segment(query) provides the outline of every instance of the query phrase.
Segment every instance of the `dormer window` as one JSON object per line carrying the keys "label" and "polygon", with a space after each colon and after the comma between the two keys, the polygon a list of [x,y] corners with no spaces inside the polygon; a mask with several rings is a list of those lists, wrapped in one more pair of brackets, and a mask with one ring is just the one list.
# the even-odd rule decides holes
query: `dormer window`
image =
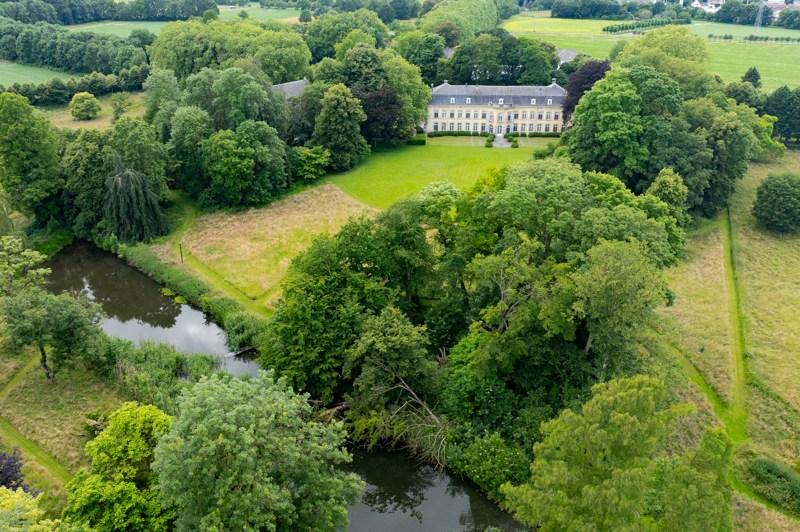
{"label": "dormer window", "polygon": [[456,101],[455,97],[451,97],[450,100],[450,104],[455,104],[456,102]]}
{"label": "dormer window", "polygon": [[466,104],[471,104],[471,99],[472,98],[468,97],[466,99]]}
{"label": "dormer window", "polygon": [[530,103],[532,105],[536,105],[536,98],[531,98]]}
{"label": "dormer window", "polygon": [[552,105],[552,99],[547,99],[547,105]]}
{"label": "dormer window", "polygon": [[498,102],[499,104],[500,105],[504,105],[504,100],[503,98],[499,98]]}

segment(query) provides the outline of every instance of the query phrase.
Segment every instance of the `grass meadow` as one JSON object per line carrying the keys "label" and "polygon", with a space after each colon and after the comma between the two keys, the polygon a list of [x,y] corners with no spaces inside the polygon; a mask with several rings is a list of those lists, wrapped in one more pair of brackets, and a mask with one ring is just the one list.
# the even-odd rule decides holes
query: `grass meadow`
{"label": "grass meadow", "polygon": [[[67,105],[43,108],[43,111],[54,127],[69,129],[78,129],[82,128],[93,129],[109,129],[112,125],[111,95],[104,95],[97,98],[101,106],[101,110],[96,118],[89,120],[74,120]],[[143,97],[142,93],[130,93],[130,106],[124,116],[137,117],[143,116],[144,112]]]}
{"label": "grass meadow", "polygon": [[[709,68],[727,81],[739,79],[750,66],[756,66],[761,73],[765,89],[773,89],[786,84],[793,86],[800,85],[800,43],[783,44],[742,41],[743,37],[755,32],[752,27],[746,26],[698,21],[688,26],[699,35],[705,37],[709,34],[734,34],[736,41],[707,40],[709,52]],[[613,21],[548,18],[541,13],[518,15],[505,22],[502,27],[516,35],[531,37],[552,43],[560,48],[571,48],[598,58],[606,58],[616,42],[633,38],[632,34],[605,34],[601,29]],[[762,28],[760,35],[800,37],[800,30],[791,30],[780,28]]]}
{"label": "grass meadow", "polygon": [[74,76],[71,74],[47,68],[21,64],[4,60],[0,60],[0,85],[9,86],[15,83],[40,83],[48,81],[54,78],[68,79]]}
{"label": "grass meadow", "polygon": [[[163,27],[171,21],[114,21],[111,20],[66,26],[70,31],[85,31],[113,35],[120,37],[128,37],[131,31],[137,29],[143,29],[158,35]],[[264,8],[256,4],[251,4],[245,7],[231,6],[219,6],[220,12],[220,20],[233,20],[238,18],[241,11],[247,12],[249,18],[258,21],[276,20],[295,24],[300,11],[296,9],[280,9]]]}
{"label": "grass meadow", "polygon": [[[384,209],[399,199],[414,194],[433,181],[448,180],[463,189],[470,187],[478,178],[484,175],[491,169],[530,159],[532,148],[484,148],[482,137],[437,137],[428,140],[427,146],[409,146],[375,152],[363,163],[351,171],[330,177],[328,181],[338,186],[347,194],[372,207]],[[536,138],[531,140],[542,146],[556,139]]]}

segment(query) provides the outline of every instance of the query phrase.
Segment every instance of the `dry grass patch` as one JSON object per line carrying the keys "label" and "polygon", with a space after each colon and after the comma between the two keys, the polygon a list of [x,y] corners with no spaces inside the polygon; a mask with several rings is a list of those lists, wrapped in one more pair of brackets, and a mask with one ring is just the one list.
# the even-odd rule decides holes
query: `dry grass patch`
{"label": "dry grass patch", "polygon": [[[87,128],[88,129],[108,129],[112,127],[112,123],[111,94],[98,97],[98,100],[101,106],[101,110],[96,118],[89,120],[74,120],[67,105],[49,108],[43,110],[53,126],[58,128],[73,129]],[[131,93],[129,100],[129,108],[124,115],[130,117],[142,117],[144,113],[143,97],[142,93]]]}
{"label": "dry grass patch", "polygon": [[748,366],[767,386],[796,409],[800,409],[800,236],[787,237],[771,233],[757,226],[751,212],[757,186],[770,173],[800,170],[800,151],[789,151],[782,161],[772,164],[754,164],[734,195],[731,208],[735,243],[736,265],[741,284],[746,326]]}
{"label": "dry grass patch", "polygon": [[306,248],[318,234],[336,232],[350,217],[372,211],[368,207],[342,192],[339,188],[331,184],[323,185],[289,196],[266,207],[235,214],[219,213],[202,216],[193,225],[183,238],[183,246],[197,258],[252,299],[261,301],[268,305],[278,294],[279,285],[293,257]]}
{"label": "dry grass patch", "polygon": [[734,492],[733,501],[734,520],[735,524],[734,529],[738,532],[786,532],[797,531],[800,524],[795,520],[779,512],[772,510],[757,502],[740,494]]}
{"label": "dry grass patch", "polygon": [[83,426],[88,413],[113,411],[122,401],[116,390],[106,382],[85,371],[72,370],[60,372],[53,384],[48,384],[42,371],[37,367],[27,373],[18,384],[0,403],[1,415],[27,438],[34,442],[72,471],[84,464],[83,447],[87,439]]}
{"label": "dry grass patch", "polygon": [[686,255],[680,264],[668,271],[669,285],[676,295],[674,306],[663,309],[663,314],[668,317],[673,332],[669,337],[704,376],[710,385],[725,402],[730,403],[732,398],[733,370],[731,335],[728,311],[728,294],[724,269],[722,236],[718,219],[699,228],[691,234],[687,242]]}

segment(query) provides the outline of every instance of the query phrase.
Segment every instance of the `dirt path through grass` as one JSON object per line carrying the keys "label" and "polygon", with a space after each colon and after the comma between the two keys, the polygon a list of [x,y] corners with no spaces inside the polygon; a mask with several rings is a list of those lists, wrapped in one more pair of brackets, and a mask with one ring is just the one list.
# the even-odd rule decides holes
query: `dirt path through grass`
{"label": "dirt path through grass", "polygon": [[[52,479],[62,484],[66,484],[71,478],[70,471],[38,445],[24,436],[8,421],[0,416],[0,438],[10,448],[18,447],[26,460],[34,461],[40,466],[45,469]],[[4,400],[19,384],[27,373],[37,366],[39,359],[38,355],[34,355],[10,380],[0,391],[0,401]]]}

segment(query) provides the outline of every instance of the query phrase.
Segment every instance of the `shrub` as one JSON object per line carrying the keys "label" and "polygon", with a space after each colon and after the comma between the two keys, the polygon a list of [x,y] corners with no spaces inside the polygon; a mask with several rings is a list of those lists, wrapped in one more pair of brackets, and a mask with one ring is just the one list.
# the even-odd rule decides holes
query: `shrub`
{"label": "shrub", "polygon": [[484,147],[488,148],[492,148],[493,146],[493,139],[489,138],[487,138],[485,142]]}
{"label": "shrub", "polygon": [[764,457],[757,457],[751,461],[749,468],[756,481],[754,487],[757,492],[789,511],[796,514],[800,514],[800,475],[788,466]]}
{"label": "shrub", "polygon": [[69,107],[71,114],[75,120],[90,120],[96,117],[100,111],[100,104],[95,96],[88,92],[77,92],[72,98],[70,102]]}
{"label": "shrub", "polygon": [[511,144],[511,148],[519,148],[519,144],[517,138],[513,138]]}
{"label": "shrub", "polygon": [[423,134],[417,134],[406,142],[407,145],[426,145],[426,136]]}
{"label": "shrub", "polygon": [[475,440],[451,461],[451,466],[464,474],[473,481],[493,499],[498,500],[502,498],[499,488],[503,483],[510,482],[516,484],[523,482],[528,478],[529,462],[524,453],[508,445],[498,433],[494,433]]}
{"label": "shrub", "polygon": [[753,214],[761,225],[771,230],[786,233],[795,233],[800,232],[800,174],[785,173],[781,174],[770,175],[759,185],[756,199],[753,206]]}
{"label": "shrub", "polygon": [[319,146],[309,147],[300,146],[291,148],[289,159],[291,174],[294,181],[312,182],[322,178],[325,174],[330,161],[330,152],[323,147]]}

